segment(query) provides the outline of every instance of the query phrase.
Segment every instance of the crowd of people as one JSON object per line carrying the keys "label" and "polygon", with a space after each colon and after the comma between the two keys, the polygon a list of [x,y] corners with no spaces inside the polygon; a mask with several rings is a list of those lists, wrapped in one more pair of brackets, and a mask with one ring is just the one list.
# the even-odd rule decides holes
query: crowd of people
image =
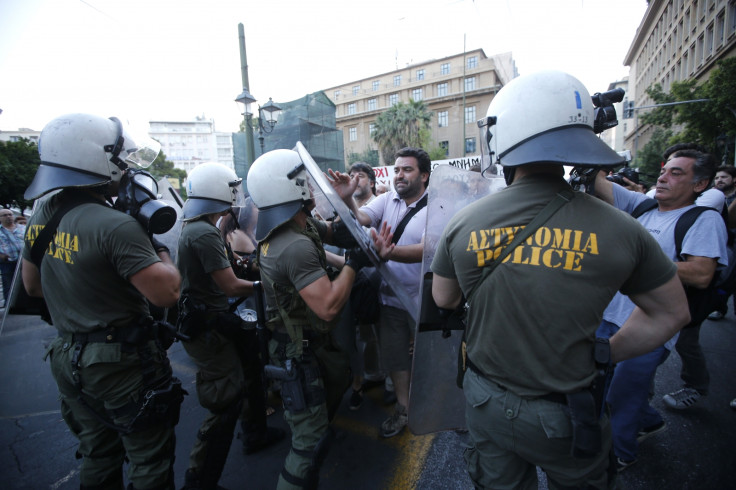
{"label": "crowd of people", "polygon": [[[46,354],[59,389],[64,419],[79,440],[80,488],[122,488],[125,460],[130,489],[173,488],[174,433],[185,392],[171,370],[166,351],[176,336],[196,367],[196,397],[207,413],[199,429],[184,477],[185,489],[217,489],[239,419],[244,453],[252,454],[284,439],[287,433],[267,424],[269,390],[278,392],[291,435],[290,448],[275,486],[280,489],[318,488],[321,465],[336,434],[330,424],[347,392],[349,409],[360,410],[366,383],[382,383],[393,413],[376,429],[383,439],[398,435],[408,426],[416,313],[419,309],[431,160],[424,149],[407,147],[395,153],[393,189],[379,192],[371,165],[357,161],[345,173],[328,170],[327,182],[370,236],[373,260],[337,216],[324,221],[315,212],[313,179],[297,150],[274,150],[259,157],[249,169],[247,194],[233,170],[216,163],[199,164],[189,175],[175,264],[166,245],[157,239],[142,205],[112,205],[129,187],[151,175],[140,169],[153,161],[158,151],[130,134],[119,120],[76,113],[55,119],[41,132],[41,164],[25,198],[42,200],[26,227],[15,233],[5,209],[0,211],[4,233],[18,234],[13,255],[1,240],[0,263],[22,260],[22,280],[29,295],[44,297],[59,335]],[[666,429],[664,420],[649,403],[655,372],[673,349],[681,356],[683,389],[664,396],[666,407],[686,410],[708,394],[708,372],[698,336],[702,320],[724,318],[728,290],[714,311],[694,312],[694,291],[706,289],[727,266],[736,211],[727,217],[736,198],[733,167],[717,167],[711,155],[693,144],[668,148],[652,200],[627,179],[625,188],[606,179],[607,172],[624,161],[594,134],[592,98],[579,80],[563,72],[549,71],[516,78],[496,94],[483,121],[486,160],[501,166],[508,187],[459,207],[442,232],[432,262],[431,296],[439,308],[462,315],[465,326],[459,369],[470,445],[464,455],[471,481],[478,488],[536,487],[538,466],[553,488],[615,488],[617,473],[637,462],[640,442]],[[574,190],[564,178],[564,165],[591,169],[590,194]],[[714,181],[724,199],[718,212],[695,203]],[[178,313],[175,333],[156,311],[173,307]],[[390,285],[379,271],[384,268],[400,282]],[[415,303],[402,302],[397,287]]]}

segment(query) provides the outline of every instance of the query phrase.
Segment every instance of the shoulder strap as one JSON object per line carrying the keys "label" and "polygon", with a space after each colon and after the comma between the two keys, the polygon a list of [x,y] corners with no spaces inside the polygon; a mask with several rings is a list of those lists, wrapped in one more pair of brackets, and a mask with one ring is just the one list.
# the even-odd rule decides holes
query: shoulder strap
{"label": "shoulder strap", "polygon": [[574,192],[570,189],[564,189],[557,194],[542,210],[532,221],[523,228],[505,248],[498,257],[490,265],[486,266],[481,277],[470,290],[467,295],[467,299],[469,304],[473,294],[480,285],[503,260],[522,242],[534,233],[558,211],[563,206],[574,198]]}
{"label": "shoulder strap", "polygon": [[60,198],[60,205],[51,218],[37,236],[31,249],[31,260],[40,271],[41,267],[41,263],[50,243],[53,239],[56,233],[59,224],[64,215],[77,206],[89,202],[98,202],[90,198],[87,198],[77,193],[64,193]]}
{"label": "shoulder strap", "polygon": [[680,260],[682,260],[681,254],[684,237],[700,215],[707,210],[712,210],[718,212],[709,207],[701,206],[695,206],[684,213],[679,217],[675,227],[675,239],[676,257]]}
{"label": "shoulder strap", "polygon": [[403,218],[396,228],[393,234],[392,243],[396,244],[400,238],[402,234],[408,223],[414,215],[418,213],[421,209],[427,205],[427,194],[425,194],[417,203],[414,208],[408,211]]}
{"label": "shoulder strap", "polygon": [[646,212],[658,207],[658,201],[652,198],[648,198],[637,205],[634,209],[630,214],[632,217],[637,218]]}

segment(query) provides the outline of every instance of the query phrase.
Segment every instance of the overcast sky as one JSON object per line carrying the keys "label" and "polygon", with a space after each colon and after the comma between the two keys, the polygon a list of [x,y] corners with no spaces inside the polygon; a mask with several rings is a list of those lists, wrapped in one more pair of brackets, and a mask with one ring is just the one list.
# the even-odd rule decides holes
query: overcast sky
{"label": "overcast sky", "polygon": [[126,119],[137,128],[147,129],[148,120],[192,120],[200,114],[215,120],[218,131],[236,131],[242,118],[234,98],[242,91],[238,23],[244,23],[251,93],[263,104],[272,96],[275,102],[294,100],[306,94],[410,65],[463,52],[464,41],[468,50],[482,48],[488,56],[511,51],[521,74],[552,68],[566,71],[580,78],[591,93],[607,90],[608,84],[628,74],[622,63],[648,4],[643,0],[181,0],[0,0],[0,131],[24,127],[39,130],[53,117],[70,112],[89,112]]}

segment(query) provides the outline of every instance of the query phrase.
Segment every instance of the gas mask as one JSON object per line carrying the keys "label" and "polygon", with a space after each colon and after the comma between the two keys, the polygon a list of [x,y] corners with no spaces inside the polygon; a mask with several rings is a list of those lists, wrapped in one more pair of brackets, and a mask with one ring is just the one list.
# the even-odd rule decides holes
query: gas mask
{"label": "gas mask", "polygon": [[158,200],[158,184],[151,174],[143,170],[128,168],[124,173],[119,183],[118,198],[113,207],[135,218],[149,234],[163,234],[172,228],[176,221],[177,217],[176,211],[162,200]]}

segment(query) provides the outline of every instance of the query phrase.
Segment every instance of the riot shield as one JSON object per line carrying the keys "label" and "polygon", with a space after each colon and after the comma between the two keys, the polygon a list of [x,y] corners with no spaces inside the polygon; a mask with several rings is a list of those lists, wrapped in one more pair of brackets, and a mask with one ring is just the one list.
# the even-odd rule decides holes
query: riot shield
{"label": "riot shield", "polygon": [[167,178],[162,178],[157,182],[158,186],[158,198],[170,206],[176,211],[177,217],[176,221],[173,227],[165,233],[154,236],[169,248],[172,261],[176,263],[178,251],[178,243],[182,228],[182,215],[183,201],[177,191],[171,185]]}
{"label": "riot shield", "polygon": [[477,200],[505,187],[505,182],[502,177],[484,178],[480,173],[463,170],[447,165],[440,165],[435,168],[430,179],[422,271],[425,279],[422,284],[420,314],[420,319],[415,337],[413,363],[408,412],[409,416],[408,423],[411,432],[418,435],[465,427],[463,392],[457,386],[459,350],[463,332],[459,330],[452,330],[438,314],[431,295],[431,263],[444,228],[457,211]]}
{"label": "riot shield", "polygon": [[316,204],[315,211],[324,219],[329,219],[338,216],[344,222],[362,250],[366,253],[378,272],[411,316],[416,323],[418,319],[418,301],[411,297],[395,275],[378,256],[372,246],[372,240],[351,212],[347,206],[337,194],[321,170],[301,142],[297,142],[294,150],[298,152],[309,176],[310,188]]}

